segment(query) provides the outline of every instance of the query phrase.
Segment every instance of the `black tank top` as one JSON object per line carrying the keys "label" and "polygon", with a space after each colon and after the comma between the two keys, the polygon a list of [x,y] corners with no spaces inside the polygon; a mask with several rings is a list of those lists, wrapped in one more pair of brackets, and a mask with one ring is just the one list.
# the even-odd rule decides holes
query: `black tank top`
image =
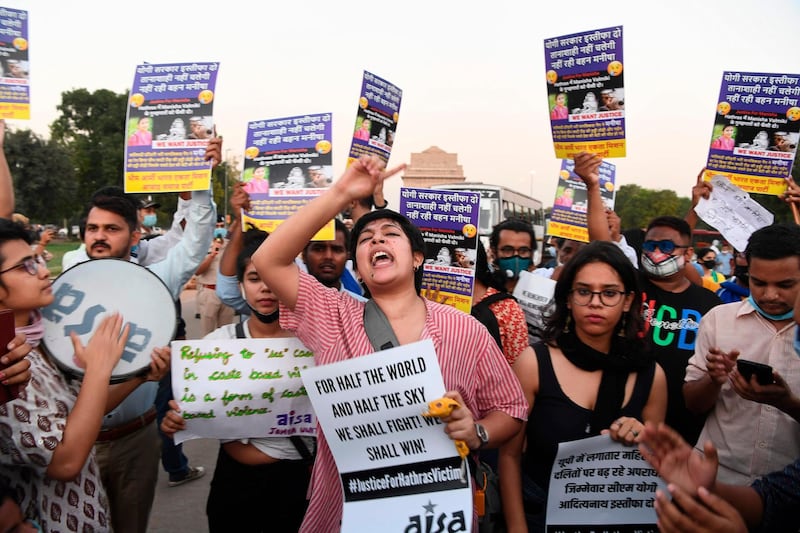
{"label": "black tank top", "polygon": [[[576,404],[562,390],[555,374],[548,346],[541,341],[533,346],[537,357],[539,373],[539,390],[534,400],[534,405],[529,417],[526,430],[527,446],[523,459],[523,471],[544,490],[548,489],[551,471],[560,442],[566,442],[599,435],[599,431],[591,432],[590,423],[592,411]],[[618,416],[634,417],[642,421],[642,411],[648,400],[655,373],[655,361],[645,370],[638,373],[630,400],[622,407]]]}

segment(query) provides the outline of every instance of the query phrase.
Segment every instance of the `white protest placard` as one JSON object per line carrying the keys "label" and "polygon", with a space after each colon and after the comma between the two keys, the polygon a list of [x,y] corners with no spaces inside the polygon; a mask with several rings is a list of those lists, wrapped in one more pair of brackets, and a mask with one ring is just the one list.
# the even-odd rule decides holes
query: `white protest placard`
{"label": "white protest placard", "polygon": [[530,272],[524,271],[519,274],[519,279],[514,289],[513,294],[524,311],[527,323],[535,331],[541,333],[544,329],[545,318],[552,308],[556,281],[542,276],[538,276]]}
{"label": "white protest placard", "polygon": [[552,469],[547,508],[547,531],[568,531],[572,533],[589,533],[598,531],[597,525],[605,526],[603,530],[625,533],[657,533],[654,499],[656,489],[666,490],[666,485],[635,447],[630,447],[614,441],[607,435],[601,435],[596,437],[561,443]]}
{"label": "white protest placard", "polygon": [[336,463],[342,481],[344,497],[342,532],[373,532],[379,528],[384,532],[428,531],[431,523],[445,531],[469,531],[472,524],[472,496],[466,463],[458,456],[454,443],[444,432],[443,424],[439,419],[422,417],[429,401],[442,397],[445,390],[432,340],[423,341],[332,364],[303,370],[303,380]]}
{"label": "white protest placard", "polygon": [[181,414],[186,421],[186,429],[175,434],[175,443],[196,438],[218,438],[231,439],[295,435],[316,436],[316,418],[300,376],[301,371],[314,366],[313,354],[296,337],[282,338],[261,338],[192,340],[173,341],[171,363],[173,395],[181,408]]}
{"label": "white protest placard", "polygon": [[702,220],[719,231],[725,239],[733,245],[736,250],[744,251],[750,236],[754,231],[773,223],[774,215],[750,197],[748,193],[732,183],[729,179],[722,175],[714,174],[710,181],[713,186],[713,190],[708,199],[701,198],[694,210]]}

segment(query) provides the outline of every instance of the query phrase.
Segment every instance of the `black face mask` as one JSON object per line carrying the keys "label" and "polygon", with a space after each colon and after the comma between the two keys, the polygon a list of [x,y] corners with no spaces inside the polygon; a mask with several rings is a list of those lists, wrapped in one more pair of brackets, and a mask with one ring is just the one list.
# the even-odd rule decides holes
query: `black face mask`
{"label": "black face mask", "polygon": [[745,286],[749,286],[749,271],[747,266],[734,266],[733,274],[740,283]]}
{"label": "black face mask", "polygon": [[716,261],[714,260],[707,260],[702,262],[702,264],[707,268],[711,270],[715,268],[716,264]]}
{"label": "black face mask", "polygon": [[255,317],[261,322],[267,324],[272,323],[279,319],[279,309],[277,309],[273,312],[267,315],[260,313],[248,305],[250,307],[252,314]]}

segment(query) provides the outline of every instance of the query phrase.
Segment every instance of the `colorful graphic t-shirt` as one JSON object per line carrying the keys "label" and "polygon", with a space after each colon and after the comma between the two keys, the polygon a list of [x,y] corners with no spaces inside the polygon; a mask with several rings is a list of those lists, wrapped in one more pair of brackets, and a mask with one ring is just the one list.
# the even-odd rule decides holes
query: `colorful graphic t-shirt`
{"label": "colorful graphic t-shirt", "polygon": [[644,274],[640,278],[643,294],[643,313],[645,333],[658,362],[665,372],[668,388],[668,400],[666,423],[677,430],[688,442],[696,442],[704,423],[704,417],[690,413],[686,407],[682,391],[688,359],[693,355],[700,320],[707,311],[722,302],[713,292],[691,283],[685,291],[678,293],[668,292],[657,287]]}

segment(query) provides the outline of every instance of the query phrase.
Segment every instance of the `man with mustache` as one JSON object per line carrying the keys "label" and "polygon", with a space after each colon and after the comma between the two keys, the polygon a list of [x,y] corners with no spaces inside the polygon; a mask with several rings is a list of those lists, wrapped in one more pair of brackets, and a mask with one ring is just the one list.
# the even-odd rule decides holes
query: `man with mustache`
{"label": "man with mustache", "polygon": [[[135,389],[119,406],[104,417],[102,429],[95,446],[102,479],[108,495],[114,530],[120,532],[146,532],[155,491],[161,447],[157,431],[155,402],[158,386],[158,382],[149,382]],[[131,249],[139,242],[141,236],[138,215],[140,202],[117,187],[104,187],[94,194],[88,206],[84,239],[89,259],[112,258],[131,260]],[[191,277],[205,256],[211,242],[216,215],[209,191],[196,191],[192,194],[182,238],[168,252],[165,258],[146,267],[160,278],[171,292],[173,299],[177,300],[184,285]],[[183,472],[170,474],[171,484],[197,478],[203,474],[203,469],[191,467],[186,464]]]}

